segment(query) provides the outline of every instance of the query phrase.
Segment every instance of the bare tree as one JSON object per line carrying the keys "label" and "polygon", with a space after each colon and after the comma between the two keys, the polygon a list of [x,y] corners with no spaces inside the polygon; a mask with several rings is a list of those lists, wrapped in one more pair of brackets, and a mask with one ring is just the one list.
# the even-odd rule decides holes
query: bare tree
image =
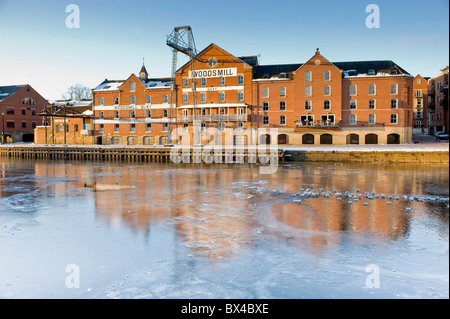
{"label": "bare tree", "polygon": [[84,86],[80,84],[75,84],[68,88],[66,92],[61,97],[65,100],[77,100],[92,99],[92,90],[88,87]]}

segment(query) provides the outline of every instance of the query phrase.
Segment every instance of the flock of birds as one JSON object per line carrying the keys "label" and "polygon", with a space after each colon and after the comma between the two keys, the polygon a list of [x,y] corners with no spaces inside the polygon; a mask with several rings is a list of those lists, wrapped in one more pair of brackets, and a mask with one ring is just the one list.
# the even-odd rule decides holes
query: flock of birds
{"label": "flock of birds", "polygon": [[[314,184],[312,184],[307,188],[301,188],[299,192],[292,194],[293,199],[293,203],[300,205],[303,200],[310,198],[318,198],[320,197],[328,199],[334,197],[337,201],[341,201],[345,200],[349,204],[356,202],[362,201],[364,206],[368,206],[370,201],[376,199],[387,199],[387,204],[390,205],[395,201],[399,201],[401,200],[411,202],[419,202],[424,203],[426,202],[446,204],[447,208],[449,208],[449,197],[431,196],[425,196],[407,195],[397,196],[382,194],[377,194],[374,192],[366,192],[362,193],[359,188],[354,193],[347,191],[343,192],[339,192],[336,190],[330,191],[326,191],[322,188],[314,189]],[[271,191],[272,195],[280,195],[284,193],[281,189]],[[405,211],[412,211],[412,207],[405,207]]]}

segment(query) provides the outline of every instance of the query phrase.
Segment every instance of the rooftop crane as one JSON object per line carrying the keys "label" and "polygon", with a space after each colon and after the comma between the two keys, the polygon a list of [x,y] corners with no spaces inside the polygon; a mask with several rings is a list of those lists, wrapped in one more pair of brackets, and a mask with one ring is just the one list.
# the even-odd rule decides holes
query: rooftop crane
{"label": "rooftop crane", "polygon": [[[175,27],[172,32],[167,38],[166,44],[172,48],[172,72],[171,77],[172,81],[170,102],[169,117],[171,119],[173,115],[172,113],[175,108],[176,111],[176,87],[175,80],[177,68],[177,53],[180,52],[186,55],[190,58],[191,80],[191,84],[193,100],[193,112],[194,134],[194,144],[200,144],[198,133],[195,129],[196,120],[197,112],[196,87],[195,83],[194,66],[194,61],[206,62],[206,61],[198,57],[198,53],[196,49],[192,29],[190,26],[181,26],[179,27]],[[170,125],[170,119],[169,121],[168,133],[169,143],[171,143],[172,135],[172,131]],[[195,139],[198,139],[196,142]]]}

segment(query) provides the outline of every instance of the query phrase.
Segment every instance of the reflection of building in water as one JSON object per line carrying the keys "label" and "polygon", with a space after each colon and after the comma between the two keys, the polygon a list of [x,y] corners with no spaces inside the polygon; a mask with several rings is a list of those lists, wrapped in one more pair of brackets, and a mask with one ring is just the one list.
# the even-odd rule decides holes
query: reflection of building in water
{"label": "reflection of building in water", "polygon": [[[120,173],[111,168],[103,170],[102,174],[95,177],[95,183],[92,187],[97,190],[95,198],[98,216],[105,217],[115,224],[125,223],[134,230],[147,232],[151,224],[166,219],[176,224],[177,230],[186,241],[187,246],[191,247],[194,251],[216,257],[229,255],[243,244],[249,242],[250,229],[252,224],[249,220],[249,192],[242,188],[240,195],[227,191],[238,175],[242,178],[242,174],[234,169],[224,169],[216,170],[212,174],[210,169],[195,169],[179,166],[162,165],[155,167],[140,166],[129,170],[117,169]],[[250,176],[250,171],[244,175]]]}

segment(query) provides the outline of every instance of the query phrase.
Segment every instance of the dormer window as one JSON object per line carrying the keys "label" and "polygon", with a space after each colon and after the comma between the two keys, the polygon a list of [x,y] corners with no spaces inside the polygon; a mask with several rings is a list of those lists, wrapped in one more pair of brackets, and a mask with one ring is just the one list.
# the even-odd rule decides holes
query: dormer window
{"label": "dormer window", "polygon": [[376,73],[374,69],[369,69],[368,71],[368,75],[375,75]]}
{"label": "dormer window", "polygon": [[391,69],[390,72],[391,75],[395,75],[398,74],[398,71],[394,69]]}

